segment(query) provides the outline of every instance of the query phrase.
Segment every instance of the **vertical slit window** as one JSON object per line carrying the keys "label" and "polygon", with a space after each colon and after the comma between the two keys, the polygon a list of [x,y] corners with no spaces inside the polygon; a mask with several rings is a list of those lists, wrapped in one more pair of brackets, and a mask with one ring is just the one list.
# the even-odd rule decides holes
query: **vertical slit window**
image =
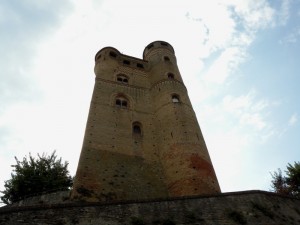
{"label": "vertical slit window", "polygon": [[133,135],[137,136],[141,136],[142,134],[142,127],[140,123],[138,122],[134,122],[132,125],[132,131]]}

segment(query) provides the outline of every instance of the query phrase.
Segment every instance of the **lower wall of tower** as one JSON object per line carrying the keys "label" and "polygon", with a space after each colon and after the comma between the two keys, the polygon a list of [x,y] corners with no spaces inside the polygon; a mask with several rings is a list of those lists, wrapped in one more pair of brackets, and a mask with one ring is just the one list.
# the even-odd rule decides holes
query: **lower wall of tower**
{"label": "lower wall of tower", "polygon": [[[90,201],[99,201],[103,202],[107,201],[126,200],[152,199],[156,198],[167,197],[167,192],[164,183],[164,177],[163,177],[160,169],[160,165],[153,162],[147,162],[144,158],[136,156],[101,150],[95,150],[91,150],[91,155],[93,158],[92,162],[98,161],[93,157],[99,157],[99,163],[95,163],[92,165],[86,165],[81,163],[77,171],[76,178],[73,189],[72,198]],[[86,158],[85,163],[90,162]],[[92,152],[96,151],[96,154]]]}
{"label": "lower wall of tower", "polygon": [[163,166],[165,174],[168,191],[170,196],[187,196],[207,194],[213,194],[220,193],[220,190],[213,167],[209,159],[206,159],[205,155],[201,155],[201,151],[198,150],[202,148],[199,144],[177,143],[171,145],[169,149],[165,150],[161,157],[164,162]]}

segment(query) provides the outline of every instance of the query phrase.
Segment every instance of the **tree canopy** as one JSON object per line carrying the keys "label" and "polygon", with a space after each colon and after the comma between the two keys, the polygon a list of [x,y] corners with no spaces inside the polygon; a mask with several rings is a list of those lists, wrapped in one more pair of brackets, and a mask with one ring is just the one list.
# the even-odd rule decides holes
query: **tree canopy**
{"label": "tree canopy", "polygon": [[15,156],[16,164],[11,166],[14,168],[11,174],[11,179],[7,180],[4,185],[5,189],[2,193],[1,200],[6,204],[10,204],[18,201],[26,197],[43,193],[44,192],[51,192],[59,190],[68,190],[72,185],[73,178],[69,175],[68,166],[68,161],[63,163],[61,158],[57,159],[55,151],[50,155],[44,153],[36,158],[32,157],[30,153],[28,159],[26,155],[21,162],[16,156]]}
{"label": "tree canopy", "polygon": [[286,172],[285,170],[286,176],[282,176],[282,172],[279,168],[277,172],[273,172],[275,173],[271,174],[273,179],[271,182],[272,182],[271,186],[274,192],[277,193],[296,197],[300,198],[300,162],[294,162],[294,165],[288,163],[287,168]]}

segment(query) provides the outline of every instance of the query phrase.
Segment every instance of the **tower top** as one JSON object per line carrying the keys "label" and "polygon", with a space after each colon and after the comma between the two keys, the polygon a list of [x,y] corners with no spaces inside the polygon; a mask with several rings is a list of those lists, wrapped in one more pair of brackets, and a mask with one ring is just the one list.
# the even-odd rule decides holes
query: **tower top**
{"label": "tower top", "polygon": [[166,49],[172,52],[172,54],[175,54],[174,48],[168,43],[164,41],[155,41],[147,45],[143,52],[143,57],[144,61],[147,57],[147,56],[152,50],[160,48]]}

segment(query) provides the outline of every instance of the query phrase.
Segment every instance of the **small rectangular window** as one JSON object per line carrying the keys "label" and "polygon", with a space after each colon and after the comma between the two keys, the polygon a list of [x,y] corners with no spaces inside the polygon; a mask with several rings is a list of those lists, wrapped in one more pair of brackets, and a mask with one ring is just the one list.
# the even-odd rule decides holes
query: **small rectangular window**
{"label": "small rectangular window", "polygon": [[109,55],[113,57],[116,57],[117,56],[115,52],[110,52]]}
{"label": "small rectangular window", "polygon": [[130,65],[130,61],[126,60],[125,61],[124,59],[123,64]]}
{"label": "small rectangular window", "polygon": [[161,42],[161,45],[166,46],[168,46],[168,43],[164,42]]}
{"label": "small rectangular window", "polygon": [[137,63],[137,67],[140,68],[144,68],[144,65],[140,63]]}

